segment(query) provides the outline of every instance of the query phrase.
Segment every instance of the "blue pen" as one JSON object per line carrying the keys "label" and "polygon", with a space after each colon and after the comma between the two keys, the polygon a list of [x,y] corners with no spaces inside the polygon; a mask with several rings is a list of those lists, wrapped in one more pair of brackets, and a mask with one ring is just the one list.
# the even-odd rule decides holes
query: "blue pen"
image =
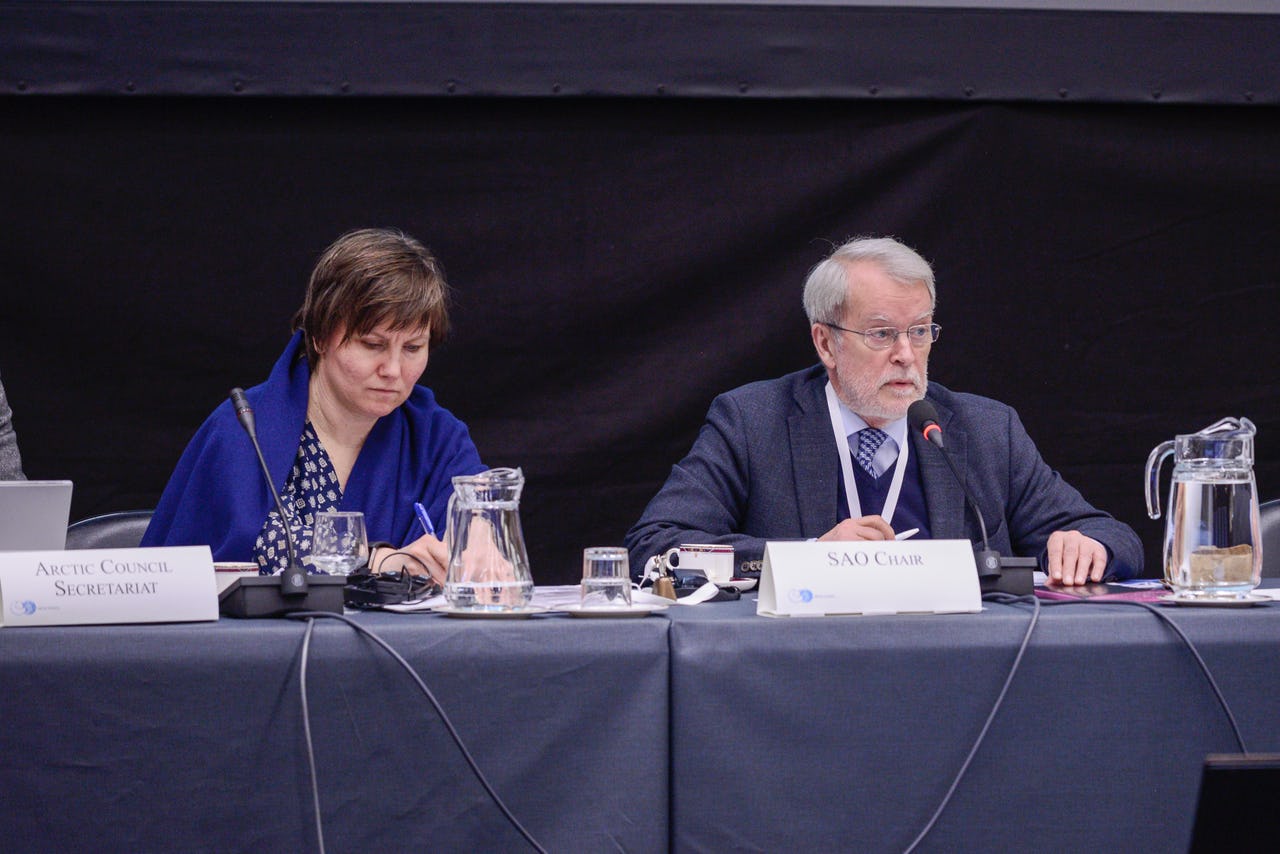
{"label": "blue pen", "polygon": [[436,531],[429,515],[422,503],[414,502],[414,508],[417,516],[426,533],[434,537],[436,536]]}

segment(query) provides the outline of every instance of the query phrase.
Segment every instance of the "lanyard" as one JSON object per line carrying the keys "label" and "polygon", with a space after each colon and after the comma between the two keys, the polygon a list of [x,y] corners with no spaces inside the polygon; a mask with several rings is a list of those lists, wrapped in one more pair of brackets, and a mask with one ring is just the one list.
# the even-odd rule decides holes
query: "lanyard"
{"label": "lanyard", "polygon": [[[862,517],[862,513],[852,466],[852,461],[849,444],[839,406],[839,402],[832,385],[829,380],[825,388],[826,397],[831,421],[839,454],[850,518],[857,519]],[[890,488],[881,515],[891,526],[905,474],[909,442],[901,444]]]}

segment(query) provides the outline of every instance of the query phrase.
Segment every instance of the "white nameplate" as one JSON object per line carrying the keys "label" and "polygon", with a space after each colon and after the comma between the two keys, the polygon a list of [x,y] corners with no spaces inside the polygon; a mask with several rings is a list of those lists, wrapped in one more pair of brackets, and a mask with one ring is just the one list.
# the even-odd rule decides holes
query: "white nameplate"
{"label": "white nameplate", "polygon": [[13,552],[0,553],[0,602],[3,608],[2,624],[7,627],[92,624],[201,621],[218,619],[218,605],[212,556],[208,546]]}
{"label": "white nameplate", "polygon": [[807,542],[770,542],[766,544],[756,613],[767,616],[816,616],[858,614],[943,613],[980,612],[981,598],[972,545],[968,540],[905,540],[897,541]]}

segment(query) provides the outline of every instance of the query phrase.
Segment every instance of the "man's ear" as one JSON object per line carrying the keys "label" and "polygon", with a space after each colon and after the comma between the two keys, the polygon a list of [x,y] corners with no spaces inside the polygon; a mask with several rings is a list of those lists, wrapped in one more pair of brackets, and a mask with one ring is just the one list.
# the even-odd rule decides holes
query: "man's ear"
{"label": "man's ear", "polygon": [[822,323],[814,323],[811,327],[811,334],[815,349],[821,361],[827,369],[834,369],[835,365],[834,342],[834,330]]}

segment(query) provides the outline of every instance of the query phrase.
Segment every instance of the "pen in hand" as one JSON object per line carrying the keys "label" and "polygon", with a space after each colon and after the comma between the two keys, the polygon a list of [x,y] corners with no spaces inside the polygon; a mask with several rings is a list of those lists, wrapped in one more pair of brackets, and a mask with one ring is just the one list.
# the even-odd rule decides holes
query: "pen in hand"
{"label": "pen in hand", "polygon": [[414,502],[414,509],[418,519],[426,533],[434,537],[437,536],[435,528],[429,515],[421,502]]}
{"label": "pen in hand", "polygon": [[919,533],[920,528],[911,528],[895,535],[895,540],[903,540],[908,539]]}

